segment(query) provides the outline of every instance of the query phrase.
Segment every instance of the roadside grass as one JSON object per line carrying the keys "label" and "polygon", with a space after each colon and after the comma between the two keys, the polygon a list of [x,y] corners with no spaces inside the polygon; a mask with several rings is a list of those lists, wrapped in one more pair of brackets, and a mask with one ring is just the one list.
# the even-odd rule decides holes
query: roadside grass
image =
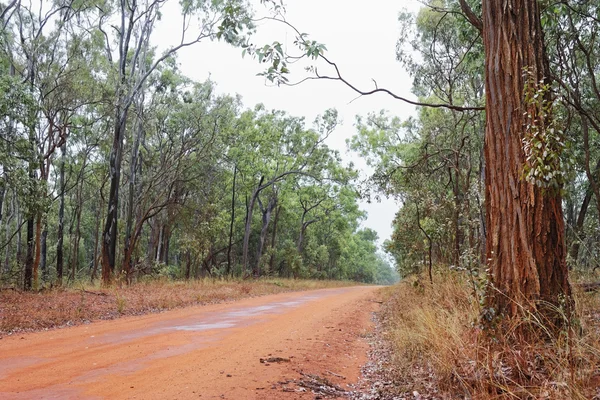
{"label": "roadside grass", "polygon": [[13,290],[0,290],[0,336],[23,331],[36,331],[59,327],[78,325],[96,320],[114,319],[126,315],[138,315],[188,306],[211,304],[237,300],[244,298],[287,292],[349,286],[357,284],[349,281],[275,279],[241,280],[208,279],[186,281],[173,281],[166,279],[143,281],[129,286],[105,288],[87,283],[67,288],[57,288],[35,292],[24,292]]}
{"label": "roadside grass", "polygon": [[528,314],[493,333],[479,326],[480,306],[473,293],[472,283],[458,272],[448,272],[436,277],[434,285],[430,285],[425,277],[408,279],[395,286],[384,290],[385,299],[380,316],[384,339],[390,347],[389,366],[386,378],[394,384],[388,386],[396,395],[407,394],[412,397],[417,392],[420,399],[600,399],[600,293],[585,293],[573,285],[576,304],[576,316],[570,326],[557,334],[535,335],[536,339],[527,338],[516,329],[523,324],[535,325],[539,332],[545,333],[547,327]]}

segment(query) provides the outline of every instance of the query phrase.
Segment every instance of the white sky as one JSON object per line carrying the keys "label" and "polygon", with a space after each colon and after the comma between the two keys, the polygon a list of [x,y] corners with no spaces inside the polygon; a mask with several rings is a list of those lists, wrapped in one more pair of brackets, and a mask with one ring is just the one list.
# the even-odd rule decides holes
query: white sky
{"label": "white sky", "polygon": [[[413,98],[410,90],[412,81],[395,58],[395,48],[398,37],[402,35],[397,18],[399,11],[405,8],[411,11],[417,11],[421,5],[417,0],[381,0],[359,1],[337,0],[286,0],[286,19],[301,31],[309,34],[310,38],[326,45],[328,58],[337,63],[345,77],[360,88],[373,89],[372,77],[380,87],[385,87],[405,97]],[[356,94],[340,82],[310,81],[294,87],[277,87],[267,86],[263,78],[255,75],[265,68],[249,57],[241,59],[241,50],[219,42],[205,42],[180,51],[178,57],[182,71],[187,76],[201,82],[210,76],[221,93],[240,94],[246,108],[262,102],[269,109],[282,109],[295,116],[305,116],[308,126],[317,115],[329,108],[336,108],[344,122],[331,136],[327,145],[340,151],[345,160],[354,162],[357,168],[364,168],[364,164],[356,155],[347,152],[345,141],[355,133],[354,123],[355,115],[364,115],[384,109],[389,110],[390,114],[405,118],[415,112],[413,107],[381,94],[361,98],[354,101]],[[379,203],[362,203],[360,207],[368,212],[368,218],[363,225],[377,231],[381,242],[389,238],[392,232],[391,223],[398,208],[394,200],[384,200]],[[256,44],[266,44],[277,40],[291,47],[294,36],[272,21],[259,26],[260,35],[252,42]],[[159,48],[168,38],[177,40],[179,32],[178,23],[166,13],[161,24],[155,32]],[[292,67],[291,82],[305,75],[302,67]],[[262,9],[257,5],[259,14]]]}

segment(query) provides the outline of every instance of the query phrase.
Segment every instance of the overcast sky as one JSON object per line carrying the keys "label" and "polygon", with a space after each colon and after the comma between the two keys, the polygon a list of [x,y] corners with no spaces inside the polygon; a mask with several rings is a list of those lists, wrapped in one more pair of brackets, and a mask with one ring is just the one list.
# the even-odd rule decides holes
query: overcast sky
{"label": "overcast sky", "polygon": [[[418,0],[403,0],[399,1],[383,0],[358,1],[338,0],[286,0],[286,19],[301,31],[309,34],[310,38],[326,45],[328,58],[337,63],[345,77],[360,88],[372,89],[374,78],[380,87],[385,87],[405,97],[410,97],[411,79],[395,59],[395,48],[398,37],[403,34],[397,21],[398,13],[403,9],[417,11],[420,7]],[[318,114],[329,108],[336,108],[344,122],[331,136],[327,144],[340,151],[345,160],[351,160],[362,169],[365,165],[354,155],[347,152],[345,140],[353,135],[355,116],[386,109],[393,115],[405,118],[414,113],[414,108],[383,94],[363,97],[354,101],[356,94],[340,82],[310,81],[294,87],[269,87],[263,78],[255,75],[265,68],[249,57],[241,59],[241,50],[219,42],[205,42],[182,50],[178,56],[182,71],[187,76],[201,82],[209,77],[216,82],[220,93],[241,94],[245,106],[250,107],[262,102],[269,109],[282,109],[295,116],[305,116],[309,125]],[[362,208],[368,212],[368,218],[363,225],[377,231],[381,242],[389,238],[392,232],[391,223],[398,208],[396,201],[384,199],[381,203],[361,204]],[[260,36],[253,40],[255,44],[270,43],[277,40],[291,48],[294,35],[276,23],[270,22],[259,25]],[[159,43],[164,42],[167,37],[178,39],[172,33],[179,32],[177,18],[167,12],[155,33]],[[291,81],[305,75],[301,68],[292,67]],[[256,9],[259,15],[263,9],[258,5]]]}

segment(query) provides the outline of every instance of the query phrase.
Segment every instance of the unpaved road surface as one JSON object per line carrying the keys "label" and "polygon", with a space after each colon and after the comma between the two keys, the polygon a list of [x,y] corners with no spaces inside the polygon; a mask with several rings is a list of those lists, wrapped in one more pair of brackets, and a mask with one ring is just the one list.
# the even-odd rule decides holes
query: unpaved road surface
{"label": "unpaved road surface", "polygon": [[[350,287],[281,294],[249,299],[227,304],[194,307],[157,314],[94,323],[78,327],[4,337],[0,342],[0,400],[45,399],[314,399],[315,395],[295,384],[306,374],[319,375],[347,391],[358,381],[361,366],[366,360],[367,343],[364,338],[371,328],[370,315],[376,308],[377,287]],[[260,361],[275,356],[285,360],[266,362]]]}

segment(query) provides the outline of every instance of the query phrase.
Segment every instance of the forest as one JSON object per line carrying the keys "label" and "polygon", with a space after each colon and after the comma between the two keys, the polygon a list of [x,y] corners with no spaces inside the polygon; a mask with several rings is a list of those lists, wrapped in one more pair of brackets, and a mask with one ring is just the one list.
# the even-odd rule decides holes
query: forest
{"label": "forest", "polygon": [[[161,50],[155,44],[155,27],[162,18],[166,0],[95,0],[28,3],[13,0],[0,6],[0,283],[11,290],[35,291],[91,281],[106,288],[160,278],[191,281],[201,278],[303,278],[391,284],[401,277],[401,284],[385,289],[378,324],[387,355],[378,379],[394,383],[373,398],[440,398],[597,399],[600,365],[600,144],[600,5],[599,1],[493,0],[424,0],[418,13],[399,11],[396,60],[412,79],[412,94],[394,92],[363,71],[372,86],[353,81],[324,44],[287,18],[284,1],[205,0],[179,2],[176,42]],[[260,104],[247,108],[239,95],[218,93],[215,81],[197,82],[181,73],[177,51],[207,41],[223,41],[263,67],[257,78],[277,87],[332,82],[364,100],[381,94],[416,107],[413,117],[401,118],[386,110],[356,116],[348,150],[368,164],[368,175],[326,144],[341,123],[337,110],[327,108],[312,122]],[[384,196],[396,199],[392,235],[379,250],[377,232],[362,225],[366,216],[358,203]],[[293,38],[266,43],[256,38],[260,20],[280,25]]]}
{"label": "forest", "polygon": [[153,45],[153,28],[160,18],[164,1],[123,3],[115,2],[36,2],[29,4],[15,1],[1,7],[0,174],[1,282],[28,290],[70,284],[82,280],[132,282],[143,278],[254,277],[268,276],[350,280],[372,283],[392,283],[396,276],[377,247],[377,233],[360,225],[365,215],[359,208],[358,171],[324,143],[339,122],[335,109],[326,110],[313,122],[259,105],[246,110],[239,96],[217,94],[214,82],[196,82],[182,75],[178,67],[177,50],[204,41],[220,39],[237,46],[253,31],[250,6],[241,1],[181,3],[182,35],[179,42],[162,52]]}

